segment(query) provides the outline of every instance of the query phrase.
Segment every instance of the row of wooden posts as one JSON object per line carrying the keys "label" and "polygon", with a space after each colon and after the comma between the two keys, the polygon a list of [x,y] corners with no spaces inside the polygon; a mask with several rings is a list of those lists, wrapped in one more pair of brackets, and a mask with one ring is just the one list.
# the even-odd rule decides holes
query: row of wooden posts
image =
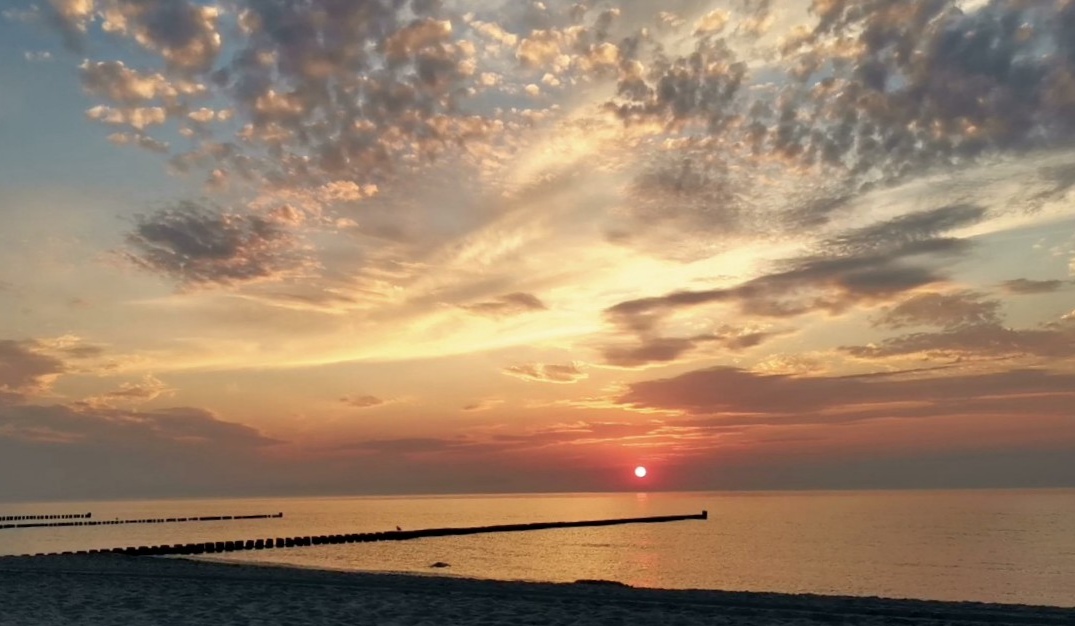
{"label": "row of wooden posts", "polygon": [[35,515],[16,515],[0,516],[0,522],[20,521],[39,520],[59,520],[82,519],[90,519],[91,513],[78,514],[57,514]]}
{"label": "row of wooden posts", "polygon": [[503,532],[517,532],[561,528],[590,527],[645,523],[660,523],[691,520],[705,520],[709,517],[706,510],[700,514],[610,519],[568,522],[549,522],[454,528],[437,528],[407,531],[399,530],[386,532],[341,534],[189,543],[58,552],[54,553],[39,553],[33,556],[79,555],[108,553],[135,556],[196,555],[246,550],[256,550],[384,541],[399,541],[422,538],[466,535]]}
{"label": "row of wooden posts", "polygon": [[0,530],[24,528],[118,525],[199,522],[282,518],[283,512],[273,514],[235,515],[164,518],[97,520],[85,521],[89,514],[80,521],[43,521],[8,524],[0,524]]}

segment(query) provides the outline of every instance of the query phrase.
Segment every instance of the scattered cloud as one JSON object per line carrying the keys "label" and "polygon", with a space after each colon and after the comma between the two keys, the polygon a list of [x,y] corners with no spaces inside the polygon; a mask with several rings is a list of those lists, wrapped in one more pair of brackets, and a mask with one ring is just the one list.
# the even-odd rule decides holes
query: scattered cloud
{"label": "scattered cloud", "polygon": [[502,370],[507,375],[528,381],[566,384],[575,383],[588,377],[588,375],[578,363],[564,364],[549,364],[532,363],[507,367]]}
{"label": "scattered cloud", "polygon": [[504,403],[504,400],[495,398],[491,399],[483,399],[466,405],[461,408],[462,411],[467,412],[482,412],[491,410]]}
{"label": "scattered cloud", "polygon": [[499,317],[512,316],[532,312],[546,310],[546,305],[534,295],[527,293],[517,292],[504,295],[489,301],[480,302],[461,306],[464,310],[481,315],[493,317]]}
{"label": "scattered cloud", "polygon": [[1034,280],[1022,278],[1005,281],[1001,286],[1002,290],[1007,293],[1017,295],[1028,295],[1050,293],[1060,290],[1067,284],[1065,281],[1057,280]]}
{"label": "scattered cloud", "polygon": [[363,409],[367,408],[371,408],[384,405],[391,401],[371,395],[359,395],[355,396],[343,396],[340,401],[351,407]]}

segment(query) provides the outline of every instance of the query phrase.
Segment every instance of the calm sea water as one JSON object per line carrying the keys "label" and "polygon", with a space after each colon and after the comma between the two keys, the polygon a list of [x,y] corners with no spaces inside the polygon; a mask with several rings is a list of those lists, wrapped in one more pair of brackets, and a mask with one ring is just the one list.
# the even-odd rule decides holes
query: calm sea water
{"label": "calm sea water", "polygon": [[[284,512],[284,519],[46,529],[0,530],[0,555],[112,547],[322,534],[479,525],[710,512],[709,521],[558,530],[232,553],[215,557],[226,560],[283,564],[332,569],[420,573],[514,580],[571,581],[584,578],[615,580],[638,586],[834,594],[1075,606],[1075,490],[1015,491],[783,493],[663,493],[420,497],[188,500],[0,505],[0,514],[93,512],[94,519],[250,514]],[[429,569],[437,560],[451,564],[450,569]]]}

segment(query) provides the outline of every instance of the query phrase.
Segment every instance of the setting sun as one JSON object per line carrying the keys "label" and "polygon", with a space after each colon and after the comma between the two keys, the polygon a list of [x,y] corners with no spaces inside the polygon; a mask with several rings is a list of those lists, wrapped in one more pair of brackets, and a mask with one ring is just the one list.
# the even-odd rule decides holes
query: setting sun
{"label": "setting sun", "polygon": [[634,469],[634,473],[637,478],[644,478],[647,474],[647,469],[643,466],[638,466]]}

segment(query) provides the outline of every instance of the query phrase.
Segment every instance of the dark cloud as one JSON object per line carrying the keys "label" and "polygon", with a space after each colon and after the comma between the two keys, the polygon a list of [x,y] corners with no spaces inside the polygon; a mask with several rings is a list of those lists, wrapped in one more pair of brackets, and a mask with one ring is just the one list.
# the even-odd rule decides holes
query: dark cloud
{"label": "dark cloud", "polygon": [[876,326],[898,329],[913,326],[937,326],[949,330],[969,326],[998,324],[1000,320],[999,312],[1000,302],[993,300],[982,300],[983,296],[972,292],[946,293],[927,292],[916,294],[888,309],[874,322]]}
{"label": "dark cloud", "polygon": [[876,359],[917,355],[931,358],[953,359],[1031,357],[1068,360],[1075,357],[1075,319],[1064,319],[1039,328],[1021,329],[1008,328],[997,322],[986,322],[952,326],[940,332],[915,333],[887,339],[881,342],[865,346],[853,346],[840,348],[846,353],[859,358]]}
{"label": "dark cloud", "polygon": [[460,410],[467,412],[477,412],[490,410],[503,403],[503,400],[495,399],[485,399],[465,405]]}
{"label": "dark cloud", "polygon": [[695,350],[702,350],[707,347],[720,349],[726,352],[737,352],[754,347],[773,337],[776,333],[745,331],[726,327],[721,333],[706,334],[683,338],[651,337],[644,335],[635,344],[622,346],[613,345],[605,347],[602,353],[606,364],[618,367],[631,368],[674,362],[683,358]]}
{"label": "dark cloud", "polygon": [[1038,191],[1025,200],[1029,210],[1036,210],[1051,202],[1060,201],[1075,187],[1075,164],[1064,164],[1042,168],[1038,175],[1045,188]]}
{"label": "dark cloud", "polygon": [[533,363],[507,367],[502,370],[507,375],[529,381],[556,383],[566,384],[580,381],[588,376],[578,364],[544,364]]}
{"label": "dark cloud", "polygon": [[407,438],[368,440],[343,444],[333,449],[337,451],[346,451],[372,453],[388,455],[403,455],[437,453],[442,453],[471,447],[474,443],[471,439],[463,438],[414,437],[416,438]]}
{"label": "dark cloud", "polygon": [[72,407],[61,405],[42,406],[19,405],[0,408],[0,438],[31,442],[76,443],[122,447],[218,446],[232,449],[255,448],[278,443],[246,425],[223,421],[207,410],[187,407],[168,408],[151,411],[128,411],[106,408]]}
{"label": "dark cloud", "polygon": [[39,394],[47,390],[53,380],[67,369],[64,362],[53,356],[43,353],[41,345],[33,341],[0,340],[0,403],[20,401],[29,396]]}
{"label": "dark cloud", "polygon": [[504,295],[489,301],[480,302],[460,306],[464,310],[481,315],[496,317],[510,316],[547,309],[546,305],[533,294],[517,292]]}
{"label": "dark cloud", "polygon": [[923,243],[935,242],[939,235],[980,222],[986,215],[985,209],[977,205],[958,204],[907,214],[868,226],[853,230],[825,241],[821,247],[824,255],[830,257],[856,257],[905,251],[912,252]]}
{"label": "dark cloud", "polygon": [[309,266],[309,261],[302,255],[297,243],[286,227],[277,221],[261,216],[226,212],[216,207],[184,201],[171,208],[138,218],[135,230],[127,235],[128,250],[124,256],[138,267],[174,279],[186,288],[237,284],[248,282],[277,279],[294,274]]}
{"label": "dark cloud", "polygon": [[129,411],[103,407],[51,405],[47,406],[15,405],[0,408],[0,472],[7,478],[0,482],[0,500],[120,498],[125,496],[150,498],[218,494],[240,495],[270,488],[287,474],[266,463],[265,451],[279,443],[246,425],[224,421],[209,411],[197,408],[181,407],[149,411]]}
{"label": "dark cloud", "polygon": [[370,395],[360,395],[358,396],[346,396],[340,399],[341,401],[349,406],[357,408],[370,408],[386,404],[388,401],[378,397]]}
{"label": "dark cloud", "polygon": [[1034,405],[1023,398],[1029,394],[1053,395],[1068,403],[1075,399],[1072,375],[1050,373],[1039,370],[1017,370],[988,374],[947,374],[940,372],[887,373],[870,375],[830,377],[810,377],[759,374],[733,368],[720,367],[695,371],[672,378],[634,383],[616,402],[635,409],[678,410],[690,415],[729,415],[729,420],[719,419],[718,424],[766,424],[774,416],[779,423],[793,423],[797,420],[806,420],[810,423],[842,422],[851,419],[870,419],[898,414],[912,404],[916,413],[939,416],[960,412],[963,404],[986,395],[1018,401],[1022,397],[1024,407]]}
{"label": "dark cloud", "polygon": [[1007,293],[1017,295],[1031,295],[1036,294],[1051,293],[1059,290],[1067,285],[1066,281],[1057,280],[1034,280],[1021,278],[1006,281],[1001,284],[1001,288]]}

